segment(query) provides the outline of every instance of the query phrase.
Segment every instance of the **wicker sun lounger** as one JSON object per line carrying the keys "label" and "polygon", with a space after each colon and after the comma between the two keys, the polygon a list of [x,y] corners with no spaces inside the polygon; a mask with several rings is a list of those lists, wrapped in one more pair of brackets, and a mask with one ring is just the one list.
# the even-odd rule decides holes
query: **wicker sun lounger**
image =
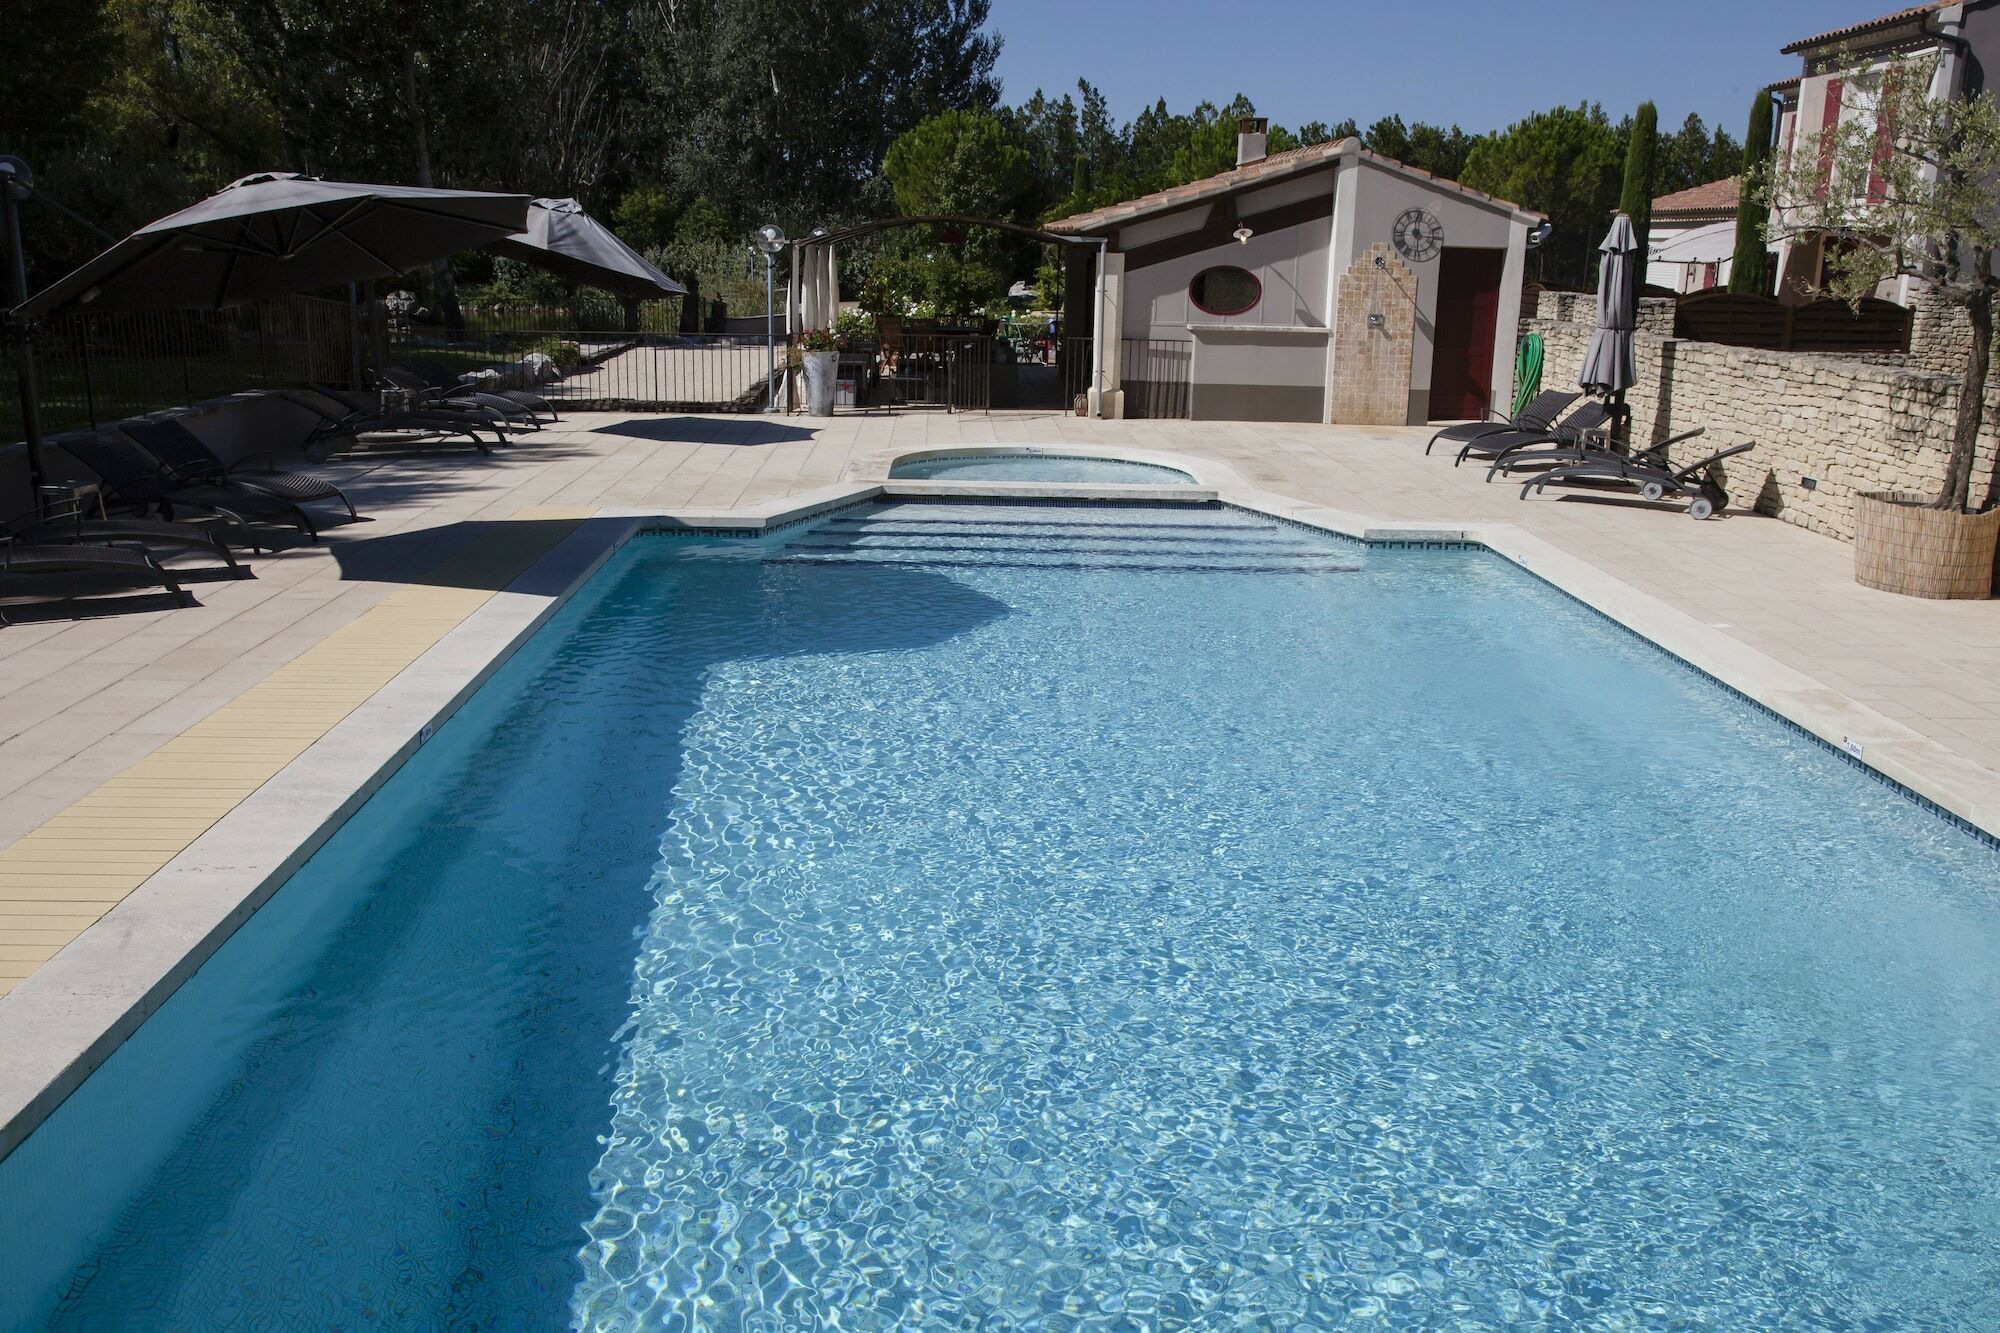
{"label": "wicker sun lounger", "polygon": [[187,485],[240,487],[297,505],[326,498],[345,506],[351,519],[359,519],[355,507],[339,486],[326,477],[311,473],[276,470],[273,455],[264,451],[227,464],[180,421],[171,419],[124,423],[120,431],[154,456],[175,481]]}
{"label": "wicker sun lounger", "polygon": [[1746,442],[1715,452],[1694,463],[1677,467],[1667,460],[1664,450],[1639,456],[1607,454],[1542,472],[1523,484],[1522,499],[1532,490],[1538,493],[1551,484],[1612,482],[1636,485],[1642,498],[1653,502],[1671,496],[1690,498],[1689,517],[1704,521],[1725,508],[1729,502],[1717,464],[1755,448],[1754,443]]}
{"label": "wicker sun lounger", "polygon": [[255,522],[292,526],[316,543],[318,531],[308,515],[294,503],[241,486],[185,485],[175,480],[154,457],[129,440],[108,433],[67,441],[63,448],[100,478],[107,504],[142,514],[155,511],[171,521],[180,510],[213,513],[231,521],[248,545],[263,549],[251,526]]}
{"label": "wicker sun lounger", "polygon": [[1428,455],[1439,441],[1463,444],[1487,435],[1511,431],[1548,431],[1558,416],[1582,395],[1578,392],[1559,390],[1544,390],[1510,420],[1469,422],[1447,427],[1434,434],[1424,451]]}
{"label": "wicker sun lounger", "polygon": [[[68,544],[44,546],[10,542],[0,544],[0,597],[37,596],[68,600],[79,595],[157,587],[186,604],[192,603],[173,574],[143,552],[113,547]],[[0,624],[12,624],[4,607],[0,607]]]}

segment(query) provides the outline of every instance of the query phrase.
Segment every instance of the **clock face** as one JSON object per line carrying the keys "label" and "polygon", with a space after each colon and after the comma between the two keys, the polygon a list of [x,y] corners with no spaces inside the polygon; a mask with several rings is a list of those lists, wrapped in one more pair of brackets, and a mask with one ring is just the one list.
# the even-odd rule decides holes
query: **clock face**
{"label": "clock face", "polygon": [[1421,206],[1405,210],[1396,220],[1392,229],[1392,241],[1396,251],[1408,261],[1421,262],[1437,257],[1442,241],[1442,223],[1435,214]]}

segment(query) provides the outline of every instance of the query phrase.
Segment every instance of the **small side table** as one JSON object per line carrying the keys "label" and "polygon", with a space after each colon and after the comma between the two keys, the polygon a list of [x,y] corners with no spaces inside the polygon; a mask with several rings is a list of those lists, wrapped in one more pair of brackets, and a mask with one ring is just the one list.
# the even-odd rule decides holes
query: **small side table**
{"label": "small side table", "polygon": [[53,517],[90,516],[94,509],[96,519],[108,518],[101,481],[83,482],[46,484],[40,487],[37,496],[38,506],[43,515]]}

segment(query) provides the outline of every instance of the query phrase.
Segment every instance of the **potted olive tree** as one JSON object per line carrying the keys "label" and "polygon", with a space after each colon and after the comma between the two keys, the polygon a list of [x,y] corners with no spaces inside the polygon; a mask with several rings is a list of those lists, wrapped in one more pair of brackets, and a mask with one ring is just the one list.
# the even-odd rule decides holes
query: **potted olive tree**
{"label": "potted olive tree", "polygon": [[1823,246],[1823,291],[1857,304],[1886,280],[1909,275],[1927,284],[1944,300],[1964,311],[1969,328],[1960,395],[1942,481],[1935,495],[1876,489],[1856,494],[1856,578],[1867,586],[1924,597],[1982,598],[1991,595],[1996,536],[2000,536],[2000,469],[1973,495],[1975,458],[1984,417],[1996,293],[1993,252],[2000,241],[2000,107],[1990,92],[1959,98],[1932,97],[1935,62],[1913,61],[1872,76],[1845,80],[1842,112],[1833,127],[1797,137],[1788,158],[1773,162],[1762,192],[1773,207],[1767,237]]}
{"label": "potted olive tree", "polygon": [[800,356],[804,379],[807,413],[816,416],[833,416],[837,386],[837,366],[841,340],[829,329],[806,329],[799,334],[796,343]]}

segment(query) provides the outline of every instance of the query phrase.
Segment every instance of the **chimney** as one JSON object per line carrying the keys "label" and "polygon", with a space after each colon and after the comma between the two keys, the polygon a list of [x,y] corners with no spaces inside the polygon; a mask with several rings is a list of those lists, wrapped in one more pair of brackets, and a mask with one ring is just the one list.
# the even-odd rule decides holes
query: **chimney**
{"label": "chimney", "polygon": [[1265,117],[1246,116],[1238,118],[1237,155],[1236,166],[1242,167],[1264,159],[1266,155],[1268,121]]}

